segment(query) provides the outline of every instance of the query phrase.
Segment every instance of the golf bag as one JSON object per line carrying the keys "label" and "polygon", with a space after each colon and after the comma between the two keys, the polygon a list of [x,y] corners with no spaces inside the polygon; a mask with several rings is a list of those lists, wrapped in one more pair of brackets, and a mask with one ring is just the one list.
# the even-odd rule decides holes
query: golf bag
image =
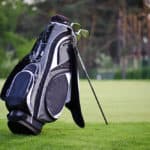
{"label": "golf bag", "polygon": [[8,126],[10,130],[14,133],[21,134],[36,134],[40,133],[42,128],[45,123],[52,122],[58,119],[61,113],[64,106],[66,106],[71,112],[73,118],[76,124],[81,127],[84,127],[84,122],[81,111],[80,105],[78,83],[78,69],[77,62],[76,41],[76,37],[72,28],[67,18],[59,15],[55,15],[57,16],[52,17],[51,21],[45,29],[40,35],[33,47],[32,51],[21,60],[15,67],[6,80],[1,93],[1,98],[4,100],[9,113],[7,114],[8,122]]}

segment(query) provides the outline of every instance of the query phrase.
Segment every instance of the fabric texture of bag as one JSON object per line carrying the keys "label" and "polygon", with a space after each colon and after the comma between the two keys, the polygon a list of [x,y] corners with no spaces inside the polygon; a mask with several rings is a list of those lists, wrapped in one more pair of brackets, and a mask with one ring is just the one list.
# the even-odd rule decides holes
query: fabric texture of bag
{"label": "fabric texture of bag", "polygon": [[84,127],[84,122],[81,111],[80,104],[78,82],[78,73],[76,45],[76,38],[74,32],[69,23],[68,19],[63,16],[57,15],[52,17],[50,22],[45,29],[40,35],[32,49],[30,53],[21,60],[15,67],[8,77],[5,83],[1,92],[1,97],[4,101],[9,112],[7,116],[8,120],[8,126],[10,130],[14,133],[21,134],[35,134],[35,135],[40,133],[44,124],[57,120],[61,114],[65,105],[69,109],[76,124],[81,127]]}

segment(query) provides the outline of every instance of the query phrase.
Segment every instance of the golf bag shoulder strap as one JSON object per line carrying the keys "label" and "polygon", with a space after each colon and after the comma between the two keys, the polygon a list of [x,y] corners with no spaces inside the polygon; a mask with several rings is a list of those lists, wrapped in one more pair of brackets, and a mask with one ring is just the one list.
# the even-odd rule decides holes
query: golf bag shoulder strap
{"label": "golf bag shoulder strap", "polygon": [[70,110],[73,118],[76,124],[80,126],[80,127],[84,127],[85,125],[81,110],[80,103],[79,91],[79,87],[78,83],[79,77],[78,69],[77,56],[76,49],[72,47],[73,51],[72,52],[72,58],[71,56],[72,60],[71,58],[72,64],[72,73],[71,88],[71,99],[69,103],[66,103],[66,107]]}

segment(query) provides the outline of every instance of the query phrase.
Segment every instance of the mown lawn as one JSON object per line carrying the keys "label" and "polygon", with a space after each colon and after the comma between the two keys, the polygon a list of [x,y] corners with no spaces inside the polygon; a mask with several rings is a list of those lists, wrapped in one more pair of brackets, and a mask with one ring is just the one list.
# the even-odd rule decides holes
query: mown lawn
{"label": "mown lawn", "polygon": [[[42,133],[37,136],[32,136],[14,135],[8,130],[7,125],[6,114],[7,112],[2,102],[0,102],[0,149],[12,149],[10,150],[22,149],[26,150],[28,149],[61,150],[65,149],[72,150],[111,150],[146,150],[150,149],[150,81],[93,81],[94,86],[108,120],[111,123],[107,126],[105,125],[99,111],[96,103],[91,92],[87,82],[82,80],[80,88],[81,94],[81,102],[83,113],[86,123],[86,127],[83,129],[78,128],[73,122],[70,113],[65,109],[60,119],[54,123],[48,124],[44,127]],[[1,86],[3,81],[0,81],[0,88]]]}

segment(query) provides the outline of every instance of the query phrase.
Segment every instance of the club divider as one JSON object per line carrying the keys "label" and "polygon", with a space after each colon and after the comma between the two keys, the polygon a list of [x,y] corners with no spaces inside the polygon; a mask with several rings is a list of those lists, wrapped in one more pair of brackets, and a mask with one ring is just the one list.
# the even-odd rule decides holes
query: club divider
{"label": "club divider", "polygon": [[104,120],[106,125],[108,125],[108,122],[103,110],[97,96],[93,86],[91,82],[90,78],[84,64],[80,54],[77,48],[77,54],[82,68],[85,74],[89,84],[94,96],[100,111]]}

